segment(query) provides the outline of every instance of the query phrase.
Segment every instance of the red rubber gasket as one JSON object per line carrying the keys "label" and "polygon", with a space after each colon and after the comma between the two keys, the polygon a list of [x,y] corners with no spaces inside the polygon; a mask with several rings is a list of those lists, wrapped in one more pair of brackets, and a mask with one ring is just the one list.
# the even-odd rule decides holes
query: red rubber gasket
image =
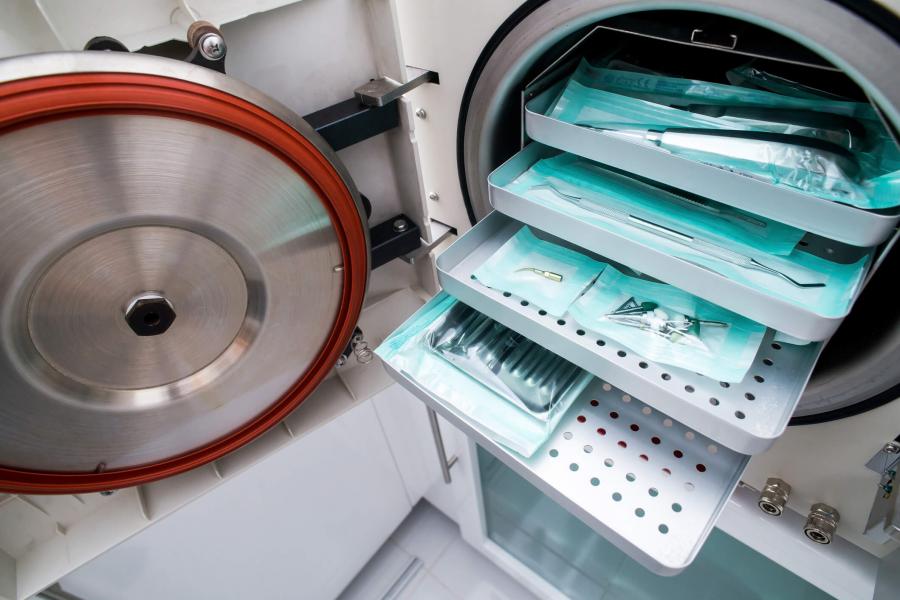
{"label": "red rubber gasket", "polygon": [[286,123],[260,107],[222,91],[186,81],[153,75],[125,73],[80,73],[37,77],[0,84],[0,134],[46,121],[97,114],[137,113],[187,119],[217,127],[250,140],[278,157],[305,179],[326,207],[337,235],[343,262],[343,286],[339,309],[330,334],[309,367],[283,396],[257,417],[231,433],[202,447],[175,457],[145,465],[101,472],[56,472],[24,470],[0,466],[0,492],[31,494],[87,493],[139,485],[187,471],[219,458],[247,443],[278,423],[300,404],[327,375],[350,339],[362,308],[368,274],[368,248],[364,226],[352,194],[330,161],[305,137]]}

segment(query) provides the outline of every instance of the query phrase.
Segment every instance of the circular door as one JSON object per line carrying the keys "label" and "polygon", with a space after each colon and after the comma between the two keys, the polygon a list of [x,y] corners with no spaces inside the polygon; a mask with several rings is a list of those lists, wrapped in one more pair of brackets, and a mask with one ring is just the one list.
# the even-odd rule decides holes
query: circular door
{"label": "circular door", "polygon": [[277,423],[309,395],[335,363],[350,338],[361,309],[369,271],[367,228],[356,190],[334,153],[305,122],[277,103],[237,81],[202,68],[167,59],[121,53],[83,52],[24,56],[0,62],[0,491],[35,493],[76,493],[130,486],[178,473],[225,455]]}

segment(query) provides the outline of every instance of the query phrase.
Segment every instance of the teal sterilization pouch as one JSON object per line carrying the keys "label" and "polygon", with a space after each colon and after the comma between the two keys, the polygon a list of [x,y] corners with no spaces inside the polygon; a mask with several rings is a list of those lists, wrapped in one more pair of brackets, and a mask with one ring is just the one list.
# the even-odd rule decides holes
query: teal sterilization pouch
{"label": "teal sterilization pouch", "polygon": [[568,408],[592,379],[591,375],[518,334],[491,320],[445,293],[441,293],[430,301],[391,335],[375,352],[392,367],[450,406],[453,411],[486,435],[525,457],[532,455],[546,440]]}
{"label": "teal sterilization pouch", "polygon": [[754,360],[766,329],[764,326],[666,284],[628,277],[609,265],[595,283],[570,309],[569,314],[582,326],[618,342],[649,360],[690,370],[718,381],[737,383],[741,381]]}
{"label": "teal sterilization pouch", "polygon": [[605,265],[580,253],[536,237],[529,227],[524,226],[473,273],[480,283],[497,290],[510,293],[527,301],[555,316],[561,317],[578,296],[603,269]]}
{"label": "teal sterilization pouch", "polygon": [[678,195],[608,169],[598,164],[571,154],[564,153],[538,162],[531,168],[534,173],[545,178],[550,190],[558,192],[564,199],[582,198],[578,203],[587,210],[597,205],[624,212],[657,225],[706,239],[713,240],[735,249],[757,251],[777,255],[789,255],[805,234],[802,230],[719,203]]}
{"label": "teal sterilization pouch", "polygon": [[651,145],[674,154],[766,181],[774,185],[796,189],[821,198],[867,209],[882,209],[900,205],[900,196],[891,192],[900,185],[900,153],[869,104],[839,100],[800,98],[744,87],[595,67],[583,60],[546,114],[562,121],[627,137],[629,141]]}
{"label": "teal sterilization pouch", "polygon": [[[671,231],[640,219],[630,219],[628,213],[608,208],[594,197],[588,197],[589,190],[574,186],[564,187],[564,182],[549,179],[531,167],[504,188],[537,204],[576,218],[600,229],[638,242],[657,251],[699,265],[749,287],[762,290],[768,295],[789,302],[826,317],[844,317],[861,284],[872,255],[871,251],[850,263],[833,262],[796,248],[788,255],[782,256],[747,250],[740,250],[717,241],[695,238],[683,232]],[[804,284],[815,283],[818,287],[801,287],[788,281],[784,275]]]}

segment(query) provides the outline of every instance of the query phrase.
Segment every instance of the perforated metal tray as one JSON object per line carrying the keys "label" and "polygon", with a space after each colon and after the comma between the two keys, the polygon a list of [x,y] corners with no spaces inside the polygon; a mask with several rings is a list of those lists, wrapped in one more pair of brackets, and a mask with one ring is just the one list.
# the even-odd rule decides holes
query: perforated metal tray
{"label": "perforated metal tray", "polygon": [[[677,257],[665,251],[670,248],[673,253],[682,247],[677,242],[664,239],[635,227],[622,226],[619,230],[634,229],[623,234],[607,230],[571,215],[536,203],[504,188],[539,160],[557,154],[558,150],[536,143],[532,143],[495,170],[489,177],[490,201],[495,209],[524,223],[574,243],[581,247],[626,265],[801,340],[821,341],[831,336],[849,311],[852,304],[839,316],[825,315],[815,312],[806,305],[793,303],[746,284],[728,278],[702,266]],[[813,242],[804,241],[806,250],[829,260],[851,262],[862,257],[869,250],[833,242],[817,236],[808,236]],[[862,289],[861,283],[854,292],[854,298]]]}
{"label": "perforated metal tray", "polygon": [[734,489],[749,458],[724,448],[598,378],[594,380],[569,410],[545,444],[531,458],[523,458],[494,441],[474,422],[386,362],[384,367],[399,383],[466,433],[471,438],[641,564],[661,575],[674,575],[689,565],[701,548]]}
{"label": "perforated metal tray", "polygon": [[[652,406],[726,446],[741,453],[752,454],[764,451],[783,433],[813,369],[822,344],[792,345],[774,342],[775,331],[769,330],[747,375],[739,384],[719,382],[690,371],[658,364],[643,358],[612,340],[600,337],[585,330],[569,318],[558,319],[508,292],[488,288],[474,279],[472,273],[522,227],[522,223],[495,211],[451,245],[437,260],[438,279],[446,291],[479,311],[631,394],[643,398]],[[544,236],[555,243],[566,245],[565,241],[549,236]]]}
{"label": "perforated metal tray", "polygon": [[779,221],[809,232],[852,245],[867,247],[875,246],[891,235],[900,218],[900,207],[885,210],[871,211],[818,198],[809,194],[774,185],[669,153],[659,148],[610,136],[601,131],[592,130],[554,119],[544,114],[565,84],[563,80],[527,103],[525,111],[525,131],[532,140],[684,190]]}

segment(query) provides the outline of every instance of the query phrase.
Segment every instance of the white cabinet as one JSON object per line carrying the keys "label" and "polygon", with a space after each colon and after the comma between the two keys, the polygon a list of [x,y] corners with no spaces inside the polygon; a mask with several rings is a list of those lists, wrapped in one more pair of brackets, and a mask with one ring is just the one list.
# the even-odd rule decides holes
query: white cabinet
{"label": "white cabinet", "polygon": [[182,598],[335,598],[412,508],[371,402],[364,402],[232,479],[67,576],[61,582],[65,590],[90,600]]}

